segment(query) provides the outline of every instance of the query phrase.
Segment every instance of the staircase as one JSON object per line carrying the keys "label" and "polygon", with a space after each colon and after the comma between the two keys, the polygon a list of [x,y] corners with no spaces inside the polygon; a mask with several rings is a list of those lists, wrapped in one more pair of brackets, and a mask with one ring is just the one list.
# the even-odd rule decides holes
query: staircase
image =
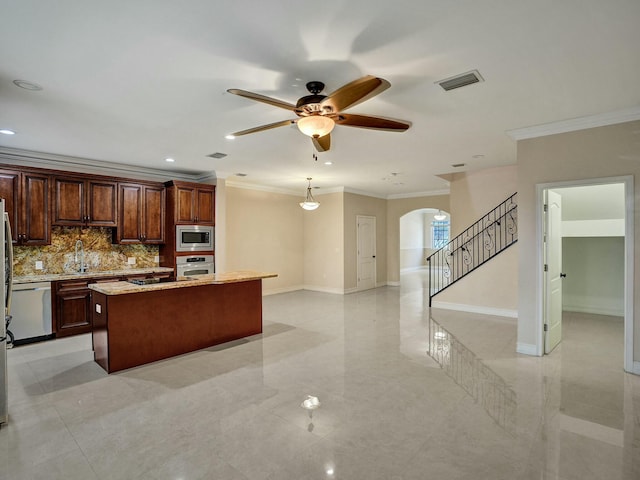
{"label": "staircase", "polygon": [[433,297],[453,284],[513,244],[517,241],[517,193],[516,192],[476,222],[450,241],[447,245],[435,252],[427,258],[429,273],[429,307],[431,307]]}

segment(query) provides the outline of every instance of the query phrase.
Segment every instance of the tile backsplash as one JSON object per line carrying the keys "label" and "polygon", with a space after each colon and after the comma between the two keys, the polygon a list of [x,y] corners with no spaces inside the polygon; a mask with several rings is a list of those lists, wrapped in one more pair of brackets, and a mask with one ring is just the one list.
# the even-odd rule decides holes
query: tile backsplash
{"label": "tile backsplash", "polygon": [[[158,266],[156,259],[159,253],[159,248],[155,245],[120,245],[112,244],[112,228],[53,227],[51,234],[51,245],[43,246],[14,246],[14,272],[15,276],[46,274],[55,274],[72,273],[78,271],[79,263],[75,262],[75,246],[77,240],[82,240],[85,253],[85,263],[89,271],[97,272],[133,268],[145,268]],[[36,270],[36,261],[42,262],[43,270]],[[132,265],[128,263],[128,258],[136,258],[136,263]]]}

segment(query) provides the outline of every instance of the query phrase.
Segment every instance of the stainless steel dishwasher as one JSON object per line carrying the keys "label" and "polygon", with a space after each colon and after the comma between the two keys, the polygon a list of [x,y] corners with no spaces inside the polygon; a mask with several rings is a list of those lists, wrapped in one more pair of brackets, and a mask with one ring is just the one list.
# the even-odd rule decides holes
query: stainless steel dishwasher
{"label": "stainless steel dishwasher", "polygon": [[35,283],[13,284],[12,295],[12,305],[11,309],[12,319],[9,329],[14,335],[14,344],[18,345],[53,338],[52,332],[51,297],[51,282],[39,282]]}

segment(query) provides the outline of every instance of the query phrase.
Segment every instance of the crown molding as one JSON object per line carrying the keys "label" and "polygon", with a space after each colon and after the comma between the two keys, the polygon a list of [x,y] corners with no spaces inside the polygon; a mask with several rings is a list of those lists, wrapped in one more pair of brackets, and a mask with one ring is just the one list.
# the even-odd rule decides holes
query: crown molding
{"label": "crown molding", "polygon": [[77,157],[9,148],[0,146],[0,162],[8,161],[9,163],[22,166],[43,168],[81,173],[101,175],[130,177],[143,180],[166,181],[174,179],[201,183],[206,182],[211,183],[216,177],[214,172],[200,172],[192,173],[177,171],[155,169],[106,161],[100,161]]}
{"label": "crown molding", "polygon": [[276,193],[289,195],[302,196],[306,193],[306,187],[299,190],[301,191],[296,191],[280,188],[262,185],[243,182],[239,182],[231,180],[226,180],[225,184],[227,187],[231,187],[249,190],[261,191],[271,193]]}
{"label": "crown molding", "polygon": [[506,134],[516,141],[563,133],[611,125],[633,121],[640,120],[640,106],[636,106],[621,110],[581,117],[516,129],[507,130]]}
{"label": "crown molding", "polygon": [[400,199],[423,197],[434,196],[447,195],[451,194],[449,189],[442,189],[438,190],[419,192],[403,194],[395,194],[387,196],[387,199],[391,200]]}

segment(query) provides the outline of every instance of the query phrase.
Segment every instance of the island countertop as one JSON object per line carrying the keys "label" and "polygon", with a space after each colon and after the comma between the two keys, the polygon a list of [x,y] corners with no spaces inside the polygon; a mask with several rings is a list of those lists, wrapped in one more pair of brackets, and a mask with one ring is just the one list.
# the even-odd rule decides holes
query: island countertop
{"label": "island countertop", "polygon": [[206,285],[214,285],[243,282],[254,280],[277,277],[277,273],[273,273],[245,270],[247,271],[236,271],[188,277],[178,277],[176,281],[162,283],[155,283],[143,285],[138,285],[123,281],[113,282],[107,282],[96,284],[90,284],[88,287],[92,290],[109,296],[113,295],[117,295],[183,288]]}

